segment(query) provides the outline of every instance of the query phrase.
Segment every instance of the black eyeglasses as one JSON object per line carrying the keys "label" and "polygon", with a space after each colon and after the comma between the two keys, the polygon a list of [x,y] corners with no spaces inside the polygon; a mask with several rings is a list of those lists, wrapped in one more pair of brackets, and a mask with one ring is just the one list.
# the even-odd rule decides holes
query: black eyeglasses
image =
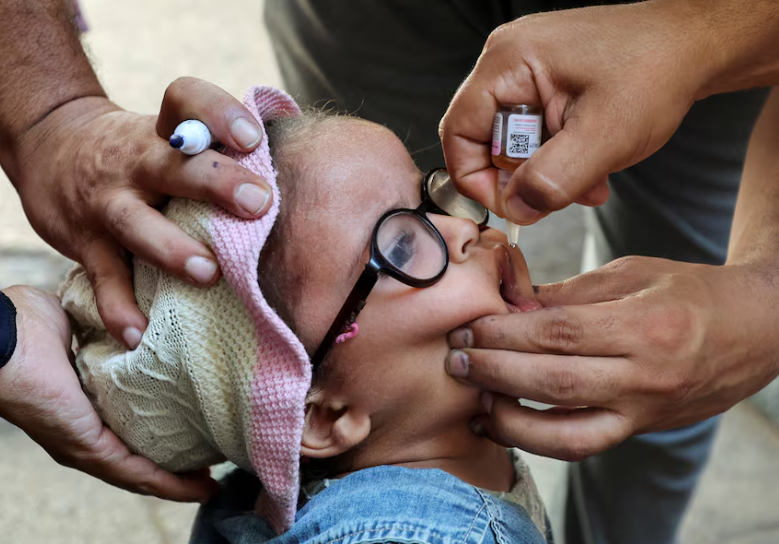
{"label": "black eyeglasses", "polygon": [[432,213],[470,219],[482,228],[489,221],[489,213],[484,206],[458,193],[445,169],[434,169],[424,177],[422,185],[422,203],[415,209],[397,209],[386,212],[378,221],[372,233],[370,258],[364,270],[311,359],[312,365],[315,370],[320,366],[340,335],[349,332],[354,324],[380,274],[384,274],[412,287],[421,288],[428,287],[439,281],[446,271],[449,259],[447,246],[441,234],[425,214]]}
{"label": "black eyeglasses", "polygon": [[480,228],[486,226],[489,220],[489,210],[478,202],[464,196],[458,192],[446,169],[438,168],[427,173],[423,180],[422,187],[422,203],[418,210],[425,213],[432,213],[473,220]]}

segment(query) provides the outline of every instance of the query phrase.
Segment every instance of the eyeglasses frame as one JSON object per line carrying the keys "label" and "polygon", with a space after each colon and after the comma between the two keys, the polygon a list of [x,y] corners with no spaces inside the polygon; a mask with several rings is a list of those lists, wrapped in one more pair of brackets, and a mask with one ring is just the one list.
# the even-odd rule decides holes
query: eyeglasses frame
{"label": "eyeglasses frame", "polygon": [[[335,344],[339,335],[345,332],[346,326],[355,322],[357,317],[364,307],[370,293],[377,282],[380,274],[384,274],[412,287],[419,288],[429,287],[441,279],[448,268],[449,260],[448,248],[442,235],[431,221],[426,217],[425,213],[437,213],[428,209],[424,202],[416,209],[400,208],[387,211],[378,220],[372,233],[371,242],[370,258],[361,274],[316,351],[311,359],[313,370],[317,370]],[[440,272],[436,275],[427,279],[421,279],[410,276],[397,268],[382,255],[378,247],[378,233],[382,225],[391,217],[400,214],[413,215],[433,233],[443,250],[444,263]]]}
{"label": "eyeglasses frame", "polygon": [[[379,218],[372,232],[370,258],[361,274],[311,359],[312,371],[318,370],[326,357],[336,343],[336,339],[347,330],[347,324],[353,324],[364,307],[369,295],[382,273],[412,287],[419,288],[429,287],[441,279],[448,268],[449,258],[448,248],[443,237],[436,227],[427,217],[427,213],[448,216],[451,215],[435,204],[427,187],[435,174],[445,169],[437,168],[430,171],[424,176],[421,189],[421,203],[416,209],[400,208],[387,211]],[[401,213],[414,215],[434,233],[444,251],[444,264],[441,271],[434,277],[424,280],[412,277],[404,273],[386,260],[381,254],[378,248],[378,232],[383,223],[392,216]],[[488,210],[485,219],[477,226],[481,229],[485,228],[489,219]]]}
{"label": "eyeglasses frame", "polygon": [[[429,187],[434,176],[440,172],[446,172],[446,169],[438,167],[431,170],[424,176],[421,189],[421,203],[418,209],[427,213],[449,216],[453,215],[437,205],[431,195]],[[490,211],[479,204],[480,207],[484,208],[484,219],[479,222],[474,221],[480,229],[485,228],[490,218]],[[467,197],[460,195],[463,198],[467,199]]]}

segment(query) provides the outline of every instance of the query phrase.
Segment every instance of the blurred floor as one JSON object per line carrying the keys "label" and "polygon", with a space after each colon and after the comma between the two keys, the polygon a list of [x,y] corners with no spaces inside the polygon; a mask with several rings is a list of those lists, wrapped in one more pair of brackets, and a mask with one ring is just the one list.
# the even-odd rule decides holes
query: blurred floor
{"label": "blurred floor", "polygon": [[[182,75],[197,76],[216,83],[240,98],[245,88],[256,83],[279,85],[280,80],[262,23],[262,0],[231,0],[229,10],[216,8],[208,0],[139,0],[129,3],[82,0],[83,9],[91,30],[85,39],[101,79],[113,101],[130,110],[155,114],[167,83]],[[27,544],[135,544],[185,544],[195,507],[132,495],[58,465],[20,431],[0,419],[0,542]],[[779,542],[779,433],[748,405],[740,405],[725,417],[710,465],[683,530],[681,544],[733,543],[752,544]],[[15,192],[0,173],[0,286],[22,283],[54,289],[70,263],[52,251],[27,225]],[[583,231],[581,210],[574,207],[523,230],[522,244],[535,282],[557,281],[574,275],[579,268]],[[564,463],[531,456],[530,463],[554,516],[564,499],[560,482]]]}

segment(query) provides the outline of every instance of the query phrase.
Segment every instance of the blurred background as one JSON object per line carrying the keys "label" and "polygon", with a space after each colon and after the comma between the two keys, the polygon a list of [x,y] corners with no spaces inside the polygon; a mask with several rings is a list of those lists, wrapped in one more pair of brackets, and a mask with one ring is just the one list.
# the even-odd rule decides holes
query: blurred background
{"label": "blurred background", "polygon": [[[232,0],[226,5],[203,0],[137,0],[121,3],[102,0],[81,0],[82,11],[90,29],[83,38],[98,75],[112,100],[131,111],[156,114],[166,86],[177,77],[187,75],[209,80],[240,98],[251,84],[282,85],[262,19],[263,0]],[[21,431],[0,419],[0,542],[27,544],[186,544],[196,506],[172,503],[121,491],[77,472],[57,465]],[[776,385],[756,402],[739,405],[725,416],[710,463],[682,531],[681,544],[729,543],[740,544],[779,543],[779,432],[766,413],[773,414],[779,423],[779,395]],[[48,247],[28,225],[13,187],[0,171],[0,288],[20,283],[53,290],[72,264]],[[584,237],[582,210],[574,206],[522,231],[521,245],[536,283],[558,281],[575,275],[579,271]],[[564,463],[528,456],[556,526],[564,497]]]}

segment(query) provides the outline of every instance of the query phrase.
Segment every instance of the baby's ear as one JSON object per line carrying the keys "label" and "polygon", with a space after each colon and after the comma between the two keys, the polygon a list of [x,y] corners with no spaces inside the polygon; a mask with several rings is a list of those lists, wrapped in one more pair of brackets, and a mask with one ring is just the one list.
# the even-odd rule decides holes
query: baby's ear
{"label": "baby's ear", "polygon": [[333,398],[322,389],[307,398],[305,422],[301,443],[301,455],[313,458],[327,458],[339,455],[351,449],[362,441],[369,435],[371,428],[370,416],[367,412],[351,407],[346,403]]}

